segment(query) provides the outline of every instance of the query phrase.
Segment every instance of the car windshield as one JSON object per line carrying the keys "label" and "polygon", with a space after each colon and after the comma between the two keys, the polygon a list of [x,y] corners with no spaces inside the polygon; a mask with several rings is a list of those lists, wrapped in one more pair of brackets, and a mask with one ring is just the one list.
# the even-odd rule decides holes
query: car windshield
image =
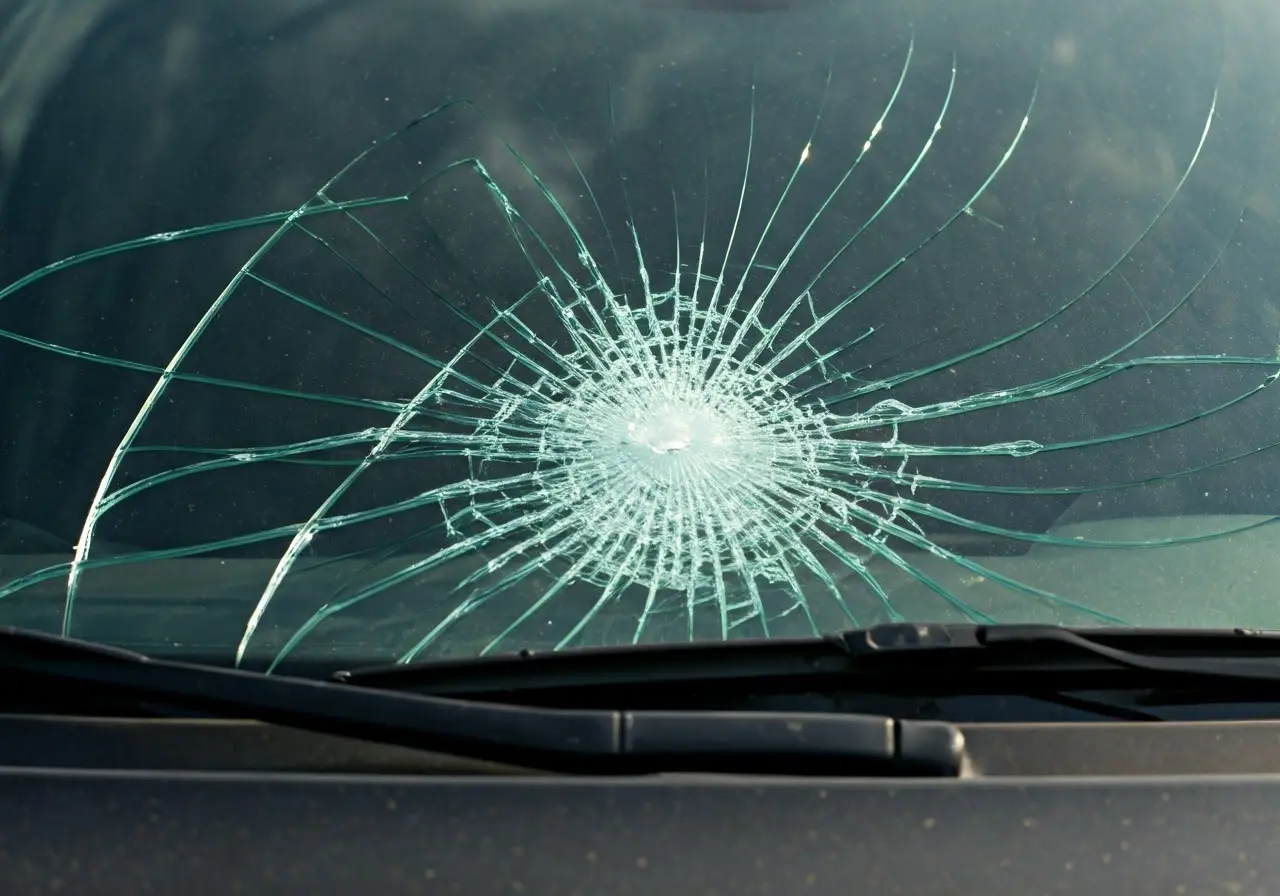
{"label": "car windshield", "polygon": [[0,4],[0,496],[0,622],[146,650],[263,667],[303,657],[392,661],[606,645],[801,636],[901,620],[1259,628],[1280,626],[1278,496],[1280,296],[1275,47],[1280,11],[1270,0],[859,2],[855,0],[172,0],[12,0]]}

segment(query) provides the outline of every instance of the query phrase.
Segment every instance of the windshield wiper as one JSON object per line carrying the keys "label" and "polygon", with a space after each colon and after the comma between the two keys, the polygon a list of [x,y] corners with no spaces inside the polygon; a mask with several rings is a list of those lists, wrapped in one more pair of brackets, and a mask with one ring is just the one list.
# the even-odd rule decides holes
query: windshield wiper
{"label": "windshield wiper", "polygon": [[1280,633],[1249,630],[1139,629],[1077,629],[1048,625],[992,625],[895,623],[807,639],[722,642],[585,649],[555,653],[524,652],[503,656],[368,667],[335,673],[334,679],[363,686],[441,695],[507,695],[587,689],[608,692],[641,687],[648,689],[704,684],[729,689],[751,689],[765,683],[802,688],[819,682],[842,688],[899,693],[1027,693],[1098,688],[1130,688],[1232,682],[1234,687],[1274,694],[1280,689]]}
{"label": "windshield wiper", "polygon": [[524,767],[579,774],[633,774],[672,771],[708,771],[765,774],[904,775],[959,775],[963,761],[963,736],[946,723],[899,720],[883,716],[772,712],[688,712],[544,709],[401,693],[336,682],[296,678],[154,659],[130,651],[14,628],[0,628],[0,688],[26,706],[64,706],[76,700],[122,701],[148,712],[244,719]]}

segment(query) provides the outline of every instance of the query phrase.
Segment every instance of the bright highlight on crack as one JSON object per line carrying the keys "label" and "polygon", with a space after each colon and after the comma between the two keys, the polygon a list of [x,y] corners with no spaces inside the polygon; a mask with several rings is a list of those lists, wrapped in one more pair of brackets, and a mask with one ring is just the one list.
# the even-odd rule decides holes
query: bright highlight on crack
{"label": "bright highlight on crack", "polygon": [[[532,191],[504,187],[490,162],[464,157],[386,193],[333,198],[416,129],[472,110],[468,103],[448,103],[372,146],[293,212],[149,237],[62,262],[4,289],[0,299],[16,302],[38,280],[103,256],[254,227],[274,228],[162,366],[98,355],[9,332],[3,336],[84,361],[137,371],[154,384],[105,468],[71,561],[0,584],[0,598],[51,580],[65,580],[63,629],[75,631],[78,592],[95,569],[266,548],[274,563],[256,590],[233,656],[243,662],[263,638],[273,667],[345,620],[373,628],[367,609],[396,595],[388,649],[401,659],[549,646],[807,632],[906,618],[888,578],[930,593],[941,617],[1000,622],[920,562],[928,557],[1053,614],[1101,624],[1122,624],[1119,616],[1012,577],[949,546],[938,527],[1071,550],[1154,548],[1219,536],[1263,523],[1191,538],[1093,542],[977,522],[943,508],[932,496],[968,491],[999,495],[1083,495],[1184,476],[1226,462],[1221,458],[1130,483],[1005,486],[927,475],[920,463],[945,458],[1016,458],[1095,447],[1167,431],[1248,400],[1274,376],[1275,359],[1206,354],[1146,354],[1138,346],[1190,302],[1209,271],[1165,311],[1084,363],[1023,382],[910,404],[893,391],[947,372],[1041,331],[1084,302],[1129,259],[1191,176],[1214,124],[1217,93],[1206,97],[1202,130],[1188,137],[1180,178],[1148,225],[1090,283],[1040,316],[957,353],[891,375],[871,376],[857,359],[875,331],[846,324],[852,309],[953,227],[995,224],[973,210],[1018,150],[1037,109],[1038,83],[986,172],[943,219],[931,222],[894,260],[862,283],[832,283],[827,274],[904,194],[927,164],[957,89],[957,63],[939,89],[936,120],[881,201],[864,220],[852,222],[833,212],[892,118],[916,58],[912,41],[875,124],[794,231],[780,224],[821,143],[820,113],[764,223],[748,228],[743,204],[753,189],[754,104],[734,214],[677,236],[675,270],[657,272],[634,220],[595,245],[517,146],[504,148]],[[289,303],[415,366],[419,389],[409,397],[359,397],[197,372],[190,359],[220,317],[250,289]],[[1023,438],[962,445],[912,439],[917,424],[1049,400],[1139,369],[1258,367],[1257,384],[1227,401],[1137,430],[1056,441]],[[251,468],[275,470],[282,496],[296,470],[331,474],[307,513],[284,522],[190,544],[98,556],[94,540],[104,521],[146,494]],[[483,186],[508,228],[507,255],[533,272],[532,286],[518,296],[484,295],[482,305],[449,295],[396,236],[370,222],[386,209],[413,204],[443,178],[472,178]],[[182,461],[155,471],[158,447],[144,441],[151,420],[170,392],[184,384],[292,400],[294,409],[341,407],[377,420],[370,425],[251,446],[219,439],[174,450]],[[300,241],[390,303],[400,301],[393,280],[424,297],[414,310],[462,333],[456,352],[434,354],[326,303],[330,291],[291,284],[269,264],[288,241]],[[267,639],[263,626],[293,581],[309,582],[340,566],[327,595]],[[317,549],[328,540],[405,519],[418,521],[392,539],[358,538],[331,552]],[[813,261],[809,239],[842,228],[829,256]],[[394,494],[362,487],[388,469],[398,471]],[[583,198],[603,215],[591,182],[574,160]],[[530,195],[547,204],[556,235],[529,209]],[[454,472],[445,482],[415,475],[422,470]],[[783,279],[800,273],[804,287],[786,292]],[[726,234],[723,252],[708,252],[717,234]],[[150,464],[128,475],[129,462],[145,457]]]}

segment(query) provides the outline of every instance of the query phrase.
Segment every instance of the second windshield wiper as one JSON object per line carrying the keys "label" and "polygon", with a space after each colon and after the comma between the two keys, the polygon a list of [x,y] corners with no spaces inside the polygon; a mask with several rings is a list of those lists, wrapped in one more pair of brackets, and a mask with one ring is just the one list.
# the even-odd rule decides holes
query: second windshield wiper
{"label": "second windshield wiper", "polygon": [[19,629],[0,628],[0,681],[5,699],[39,711],[102,702],[151,714],[194,714],[251,720],[529,768],[581,774],[632,774],[672,771],[708,771],[756,774],[914,775],[959,775],[963,759],[963,738],[957,729],[944,723],[904,721],[882,716],[775,712],[703,712],[546,709],[408,694],[352,685],[152,659],[141,654]]}
{"label": "second windshield wiper", "polygon": [[999,625],[896,623],[838,633],[815,639],[745,641],[587,649],[555,653],[524,652],[506,656],[371,667],[336,673],[337,680],[365,686],[443,695],[512,695],[538,691],[611,690],[704,684],[729,688],[793,682],[796,687],[817,679],[852,688],[898,692],[973,693],[991,690],[1004,692],[1099,687],[1133,687],[1193,680],[1230,680],[1263,688],[1280,687],[1280,633],[1245,630],[1074,629],[1050,625]]}

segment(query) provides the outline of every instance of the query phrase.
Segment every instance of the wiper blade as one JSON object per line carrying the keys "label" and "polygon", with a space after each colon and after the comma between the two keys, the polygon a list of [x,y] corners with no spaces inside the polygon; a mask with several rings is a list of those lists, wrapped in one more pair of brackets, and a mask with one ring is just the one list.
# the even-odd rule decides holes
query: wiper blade
{"label": "wiper blade", "polygon": [[[1219,630],[1118,628],[1082,629],[1040,624],[1008,625],[948,625],[926,626],[896,625],[865,631],[861,649],[870,654],[951,657],[955,659],[986,657],[985,662],[1015,662],[1025,667],[1028,663],[1045,667],[1082,660],[1104,661],[1122,669],[1180,677],[1232,679],[1256,683],[1280,682],[1280,633],[1246,629]],[[851,647],[860,639],[848,638]]]}
{"label": "wiper blade", "polygon": [[919,775],[959,775],[963,761],[963,738],[958,729],[945,723],[898,720],[881,716],[808,713],[686,712],[542,709],[379,690],[348,683],[297,678],[155,659],[130,651],[14,628],[0,628],[0,675],[26,702],[85,695],[128,699],[142,706],[244,719],[524,767],[579,774],[635,774],[668,771],[729,771],[754,774]]}
{"label": "wiper blade", "polygon": [[998,625],[894,623],[806,639],[752,640],[588,649],[542,653],[528,651],[502,656],[367,667],[335,673],[334,679],[368,687],[445,695],[512,694],[573,688],[611,689],[718,682],[730,687],[768,680],[774,684],[818,678],[839,680],[850,686],[906,691],[930,685],[953,692],[968,692],[979,680],[1008,693],[1027,687],[1068,686],[1085,674],[1123,685],[1136,676],[1144,680],[1221,679],[1264,685],[1280,682],[1280,633],[1250,630],[1141,629],[1137,628],[1080,629],[1048,625]]}

